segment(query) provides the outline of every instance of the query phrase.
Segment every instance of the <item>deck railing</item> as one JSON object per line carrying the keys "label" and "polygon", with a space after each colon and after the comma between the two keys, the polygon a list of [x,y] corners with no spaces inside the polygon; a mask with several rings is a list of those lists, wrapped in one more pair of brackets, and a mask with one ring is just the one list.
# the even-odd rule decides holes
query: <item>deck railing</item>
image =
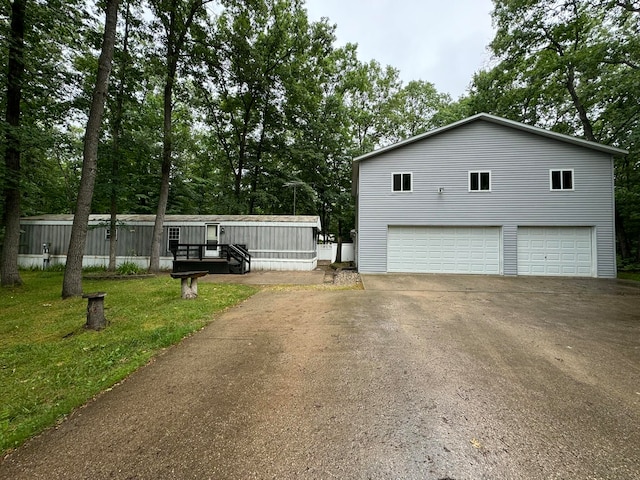
{"label": "deck railing", "polygon": [[[232,266],[238,266],[241,274],[248,273],[251,271],[251,255],[245,245],[237,244],[183,244],[181,243],[172,245],[171,253],[173,254],[174,261],[186,260],[207,262],[205,261],[225,260]],[[214,252],[218,255],[207,255],[208,248],[210,252]]]}

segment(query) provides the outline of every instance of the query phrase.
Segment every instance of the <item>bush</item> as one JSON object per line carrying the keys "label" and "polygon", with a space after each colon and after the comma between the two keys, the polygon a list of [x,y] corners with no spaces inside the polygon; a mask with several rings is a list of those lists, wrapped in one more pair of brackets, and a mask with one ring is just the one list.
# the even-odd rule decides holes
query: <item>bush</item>
{"label": "bush", "polygon": [[136,275],[141,273],[141,270],[139,266],[133,262],[125,262],[117,266],[116,273],[120,275]]}
{"label": "bush", "polygon": [[618,271],[640,272],[640,263],[638,263],[637,259],[633,258],[623,260],[619,255],[617,258],[617,265]]}

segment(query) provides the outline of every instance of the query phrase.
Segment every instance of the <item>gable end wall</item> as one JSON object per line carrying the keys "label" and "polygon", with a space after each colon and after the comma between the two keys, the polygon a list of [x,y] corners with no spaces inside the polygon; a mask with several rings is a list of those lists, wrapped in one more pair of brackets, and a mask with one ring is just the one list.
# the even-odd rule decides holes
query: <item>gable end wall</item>
{"label": "gable end wall", "polygon": [[[510,276],[517,273],[516,243],[518,226],[586,226],[595,228],[597,263],[596,268],[598,277],[616,277],[615,258],[613,172],[613,160],[608,154],[484,121],[477,121],[362,161],[359,165],[358,224],[358,268],[363,273],[387,272],[387,229],[393,225],[447,226],[498,226],[502,228],[503,273]],[[575,192],[550,192],[549,169],[574,169]],[[470,170],[491,170],[491,192],[468,192],[468,174]],[[413,172],[413,191],[409,193],[391,192],[391,174],[398,171]],[[444,188],[444,193],[438,193],[438,188]]]}

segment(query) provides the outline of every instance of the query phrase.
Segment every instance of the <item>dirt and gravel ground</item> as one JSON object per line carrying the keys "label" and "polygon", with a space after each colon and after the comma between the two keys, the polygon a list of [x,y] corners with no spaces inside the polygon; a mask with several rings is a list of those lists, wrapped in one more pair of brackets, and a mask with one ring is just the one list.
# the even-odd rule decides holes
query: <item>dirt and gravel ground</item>
{"label": "dirt and gravel ground", "polygon": [[637,284],[602,280],[533,279],[494,277],[364,275],[365,290],[320,289],[323,285],[264,290],[214,321],[209,327],[182,342],[53,429],[30,442],[0,462],[0,478],[175,479],[328,479],[640,479],[640,289]]}

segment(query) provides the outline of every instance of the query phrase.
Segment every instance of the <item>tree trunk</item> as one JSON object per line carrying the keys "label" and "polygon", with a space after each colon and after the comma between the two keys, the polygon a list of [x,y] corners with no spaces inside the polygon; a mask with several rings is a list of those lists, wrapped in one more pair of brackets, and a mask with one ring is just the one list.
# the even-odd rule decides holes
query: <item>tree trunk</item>
{"label": "tree trunk", "polygon": [[0,262],[1,278],[0,282],[2,286],[10,286],[23,284],[18,269],[18,259],[20,236],[20,180],[21,176],[20,155],[20,125],[22,82],[24,74],[24,40],[26,0],[13,0],[11,10],[11,26],[9,52],[7,80],[7,91],[6,120],[7,124],[5,158],[5,178],[3,223],[5,227],[4,243],[2,247],[2,254]]}
{"label": "tree trunk", "polygon": [[161,184],[157,210],[154,226],[152,241],[149,270],[150,273],[156,273],[160,271],[159,261],[161,250],[161,244],[163,233],[163,227],[168,201],[170,182],[170,174],[172,163],[172,98],[173,86],[177,61],[177,55],[174,60],[172,59],[168,61],[174,62],[173,67],[173,73],[171,73],[172,68],[170,65],[164,90],[164,115],[163,138],[163,155],[161,175]]}
{"label": "tree trunk", "polygon": [[597,141],[594,134],[592,124],[589,118],[585,107],[576,90],[575,83],[575,72],[574,68],[571,64],[568,68],[566,86],[578,115],[578,116],[583,127],[584,136],[587,140],[595,142]]}
{"label": "tree trunk", "polygon": [[120,156],[120,139],[122,128],[124,93],[126,78],[126,69],[128,65],[128,41],[129,33],[130,1],[126,1],[125,22],[122,53],[122,62],[120,72],[118,88],[116,95],[116,103],[114,115],[112,134],[112,159],[110,213],[109,263],[108,268],[109,271],[115,271],[117,266],[116,258],[117,254],[117,228],[119,168]]}
{"label": "tree trunk", "polygon": [[88,224],[97,170],[97,156],[101,125],[107,93],[114,48],[119,0],[108,0],[106,7],[105,28],[99,61],[98,70],[84,141],[82,173],[67,256],[67,260],[63,283],[62,298],[82,295],[82,263],[85,247]]}
{"label": "tree trunk", "polygon": [[[157,273],[160,269],[159,263],[161,250],[161,242],[163,234],[163,227],[170,187],[170,175],[172,164],[172,97],[179,58],[188,33],[196,14],[201,7],[210,0],[195,0],[189,5],[189,9],[183,23],[179,26],[180,2],[173,1],[171,7],[168,21],[165,25],[166,35],[166,56],[167,65],[164,93],[163,146],[163,155],[161,171],[161,183],[156,216],[152,238],[149,268],[149,273]],[[156,13],[163,9],[156,4]]]}

